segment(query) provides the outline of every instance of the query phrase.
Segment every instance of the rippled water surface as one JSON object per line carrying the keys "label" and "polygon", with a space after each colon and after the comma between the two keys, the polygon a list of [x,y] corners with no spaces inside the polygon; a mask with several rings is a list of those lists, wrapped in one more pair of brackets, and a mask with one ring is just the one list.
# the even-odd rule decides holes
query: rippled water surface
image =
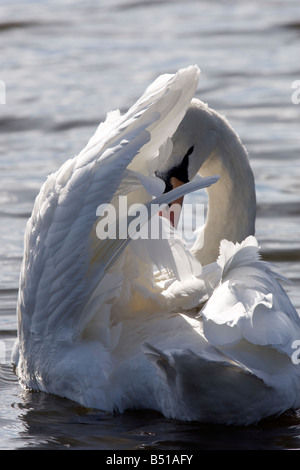
{"label": "rippled water surface", "polygon": [[230,428],[169,421],[152,412],[129,412],[122,416],[112,417],[98,411],[85,409],[67,400],[43,394],[27,393],[20,388],[10,365],[10,357],[16,333],[15,310],[25,224],[30,214],[34,199],[47,174],[57,169],[64,160],[79,152],[108,110],[116,108],[125,109],[133,103],[156,76],[195,63],[199,65],[202,72],[197,96],[228,117],[248,148],[256,180],[258,206],[257,235],[264,257],[274,262],[291,281],[287,290],[296,308],[300,311],[300,105],[292,103],[293,82],[300,79],[300,0],[206,1],[140,1],[112,0],[64,1],[46,0],[41,2],[2,0],[0,7],[1,86],[0,95],[0,432],[0,449],[159,449],[300,449],[300,416],[296,413],[246,428]]}

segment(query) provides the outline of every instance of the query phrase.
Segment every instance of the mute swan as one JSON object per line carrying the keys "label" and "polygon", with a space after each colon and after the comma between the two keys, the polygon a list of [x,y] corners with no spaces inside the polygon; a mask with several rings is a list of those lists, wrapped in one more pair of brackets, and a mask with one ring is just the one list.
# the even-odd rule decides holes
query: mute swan
{"label": "mute swan", "polygon": [[[13,364],[22,384],[29,389],[49,392],[109,412],[148,408],[160,411],[165,417],[205,422],[246,425],[300,406],[300,370],[295,359],[295,343],[300,337],[299,316],[279,283],[280,277],[272,267],[259,259],[257,241],[254,237],[255,213],[255,192],[253,176],[244,147],[226,120],[194,97],[199,77],[198,66],[190,66],[172,75],[161,75],[126,113],[111,112],[79,155],[69,160],[55,173],[50,175],[42,187],[27,225],[17,309],[18,321],[18,336],[13,355]],[[162,203],[169,204],[200,187],[208,187],[209,206],[206,225],[189,251],[166,218],[151,214],[151,209]],[[140,204],[147,208],[147,214],[140,222],[140,228],[153,215],[165,229],[174,230],[173,236],[159,239],[133,237],[122,232],[116,237],[101,238],[97,232],[102,215],[99,206],[108,204],[116,210],[117,228],[124,230],[124,215],[117,205],[122,195],[127,197],[128,206]],[[199,171],[203,177],[194,178]]]}

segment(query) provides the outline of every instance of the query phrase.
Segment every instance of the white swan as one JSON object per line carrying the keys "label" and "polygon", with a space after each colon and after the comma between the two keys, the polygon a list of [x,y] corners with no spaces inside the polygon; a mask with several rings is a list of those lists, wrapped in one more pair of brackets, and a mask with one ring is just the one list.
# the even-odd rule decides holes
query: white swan
{"label": "white swan", "polygon": [[[300,405],[300,367],[293,358],[295,340],[300,340],[300,318],[279,283],[274,269],[259,259],[257,243],[253,235],[255,219],[255,195],[254,182],[246,152],[239,139],[224,118],[193,97],[198,83],[199,68],[191,66],[176,73],[159,77],[124,116],[117,112],[110,113],[81,153],[64,164],[58,172],[49,176],[38,195],[26,230],[24,259],[21,271],[18,305],[18,338],[13,356],[17,374],[25,387],[66,397],[89,407],[122,412],[129,408],[151,408],[173,419],[232,424],[248,424]],[[201,234],[190,252],[176,235],[169,239],[132,239],[128,236],[101,240],[97,234],[98,223],[101,219],[97,207],[109,203],[118,210],[119,196],[127,195],[129,203],[145,204],[149,213],[154,204],[172,201],[195,189],[209,186],[209,209],[204,231],[204,247]],[[165,183],[175,187],[180,177],[186,184],[164,193]],[[205,178],[190,182],[199,171]],[[156,217],[167,228],[169,221],[161,217]],[[124,223],[122,212],[118,221],[118,229]]]}

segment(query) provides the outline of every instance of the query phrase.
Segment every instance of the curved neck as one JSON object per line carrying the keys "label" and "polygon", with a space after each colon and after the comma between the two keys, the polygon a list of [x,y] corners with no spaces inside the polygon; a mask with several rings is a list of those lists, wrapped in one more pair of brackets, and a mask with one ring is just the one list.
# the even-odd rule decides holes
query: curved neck
{"label": "curved neck", "polygon": [[221,240],[225,239],[235,242],[241,242],[248,236],[255,233],[256,204],[255,187],[253,174],[248,161],[247,153],[237,137],[231,134],[231,138],[226,142],[223,141],[209,157],[202,166],[200,170],[201,176],[207,176],[213,174],[220,174],[220,180],[208,189],[208,207],[206,223],[202,232],[198,237],[191,250],[195,257],[204,265],[216,261],[219,254],[219,248]]}

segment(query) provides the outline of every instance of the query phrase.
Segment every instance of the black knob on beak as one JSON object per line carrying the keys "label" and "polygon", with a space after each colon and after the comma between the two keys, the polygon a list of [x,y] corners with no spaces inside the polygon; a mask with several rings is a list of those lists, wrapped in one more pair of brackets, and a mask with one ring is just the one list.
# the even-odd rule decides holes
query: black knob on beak
{"label": "black knob on beak", "polygon": [[175,178],[183,184],[189,182],[188,175],[189,157],[194,149],[193,145],[188,151],[180,164],[167,170],[163,172],[158,171],[154,174],[160,178],[164,181],[166,186],[164,193],[168,192],[174,188],[170,179]]}

